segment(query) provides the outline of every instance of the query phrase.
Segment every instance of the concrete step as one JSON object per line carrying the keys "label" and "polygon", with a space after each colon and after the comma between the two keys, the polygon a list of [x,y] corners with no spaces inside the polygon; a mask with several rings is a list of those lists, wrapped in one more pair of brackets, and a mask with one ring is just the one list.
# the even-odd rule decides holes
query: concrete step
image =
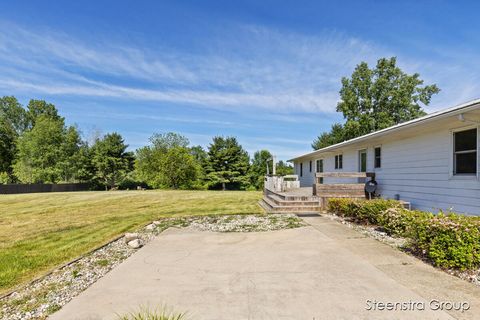
{"label": "concrete step", "polygon": [[279,193],[269,190],[267,190],[265,194],[269,196],[274,196],[278,198],[279,200],[288,201],[319,201],[319,198],[315,196],[311,195],[307,196],[303,195],[299,195],[291,194],[287,195]]}
{"label": "concrete step", "polygon": [[290,212],[294,213],[301,212],[317,212],[321,210],[321,206],[318,202],[317,205],[297,205],[290,206],[282,205],[278,205],[270,199],[268,197],[264,197],[261,201],[260,205],[268,212],[283,212],[285,213]]}
{"label": "concrete step", "polygon": [[320,199],[315,199],[311,198],[308,200],[298,200],[292,201],[286,200],[280,196],[273,194],[266,196],[276,204],[276,205],[281,206],[315,206],[319,205],[320,201]]}

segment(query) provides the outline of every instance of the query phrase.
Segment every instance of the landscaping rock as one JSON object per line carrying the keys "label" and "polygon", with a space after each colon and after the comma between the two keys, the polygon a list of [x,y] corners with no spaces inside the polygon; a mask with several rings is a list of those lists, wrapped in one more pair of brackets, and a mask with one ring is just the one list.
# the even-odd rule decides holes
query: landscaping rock
{"label": "landscaping rock", "polygon": [[134,249],[137,249],[143,246],[143,244],[142,240],[138,239],[135,239],[133,240],[129,242],[128,241],[128,246]]}
{"label": "landscaping rock", "polygon": [[220,232],[255,232],[270,231],[284,229],[301,227],[305,225],[303,221],[294,214],[275,214],[273,215],[230,215],[209,217],[209,216],[198,218],[191,222],[190,223],[190,227],[198,230]]}
{"label": "landscaping rock", "polygon": [[125,243],[127,243],[131,242],[131,241],[139,238],[139,234],[137,233],[126,233],[124,237]]}
{"label": "landscaping rock", "polygon": [[158,221],[154,221],[151,223],[157,226],[161,225],[162,223],[163,222],[156,220]]}
{"label": "landscaping rock", "polygon": [[157,229],[157,225],[153,223],[150,224],[145,227],[145,230],[149,231],[153,231]]}

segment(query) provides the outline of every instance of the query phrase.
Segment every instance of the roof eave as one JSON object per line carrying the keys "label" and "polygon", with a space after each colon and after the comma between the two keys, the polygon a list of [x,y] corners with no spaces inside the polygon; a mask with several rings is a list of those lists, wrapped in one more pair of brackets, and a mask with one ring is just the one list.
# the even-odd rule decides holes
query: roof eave
{"label": "roof eave", "polygon": [[387,128],[352,139],[326,147],[291,159],[286,161],[290,162],[315,155],[335,150],[339,148],[376,137],[380,137],[397,131],[435,120],[440,119],[457,114],[470,111],[470,109],[475,109],[480,107],[480,98],[457,106],[432,113],[422,117],[412,120]]}

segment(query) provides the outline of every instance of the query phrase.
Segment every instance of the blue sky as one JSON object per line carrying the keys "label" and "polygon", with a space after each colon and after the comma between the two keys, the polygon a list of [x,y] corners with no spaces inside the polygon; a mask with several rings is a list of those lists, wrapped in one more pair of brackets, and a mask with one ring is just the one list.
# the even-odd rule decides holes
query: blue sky
{"label": "blue sky", "polygon": [[208,145],[214,135],[234,135],[250,153],[265,148],[285,159],[310,151],[312,139],[342,117],[335,112],[341,76],[349,76],[360,60],[372,64],[380,57],[397,56],[400,67],[410,73],[419,72],[426,83],[435,83],[443,90],[433,100],[427,111],[437,110],[480,97],[480,24],[477,17],[480,7],[475,2],[415,1],[123,1],[0,1],[0,95],[16,95],[24,104],[31,98],[44,99],[55,103],[70,124],[76,123],[87,138],[96,132],[121,132],[132,150],[146,144],[152,133],[174,131],[186,135],[193,144]]}

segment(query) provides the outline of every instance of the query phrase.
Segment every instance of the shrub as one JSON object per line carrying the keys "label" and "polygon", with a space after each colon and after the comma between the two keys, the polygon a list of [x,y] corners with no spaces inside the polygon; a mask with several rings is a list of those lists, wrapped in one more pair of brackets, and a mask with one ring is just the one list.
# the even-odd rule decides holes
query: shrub
{"label": "shrub", "polygon": [[360,200],[345,198],[336,198],[334,199],[330,199],[328,203],[328,208],[330,211],[342,216],[353,218],[356,222],[377,224],[380,216],[384,211],[390,208],[400,208],[401,206],[399,202],[394,200],[376,199],[367,201],[365,200]]}
{"label": "shrub", "polygon": [[356,219],[362,222],[374,224],[378,224],[381,214],[385,211],[390,208],[400,208],[401,206],[400,202],[393,200],[377,199],[373,199],[375,200],[365,201],[361,202],[361,203],[356,214]]}
{"label": "shrub", "polygon": [[328,210],[341,216],[345,216],[352,217],[358,209],[360,205],[359,202],[363,200],[356,200],[345,198],[333,198],[328,200]]}
{"label": "shrub", "polygon": [[428,219],[418,220],[413,224],[409,235],[412,242],[412,248],[417,250],[428,257],[434,264],[440,267],[463,269],[468,269],[476,267],[480,264],[480,225],[477,218],[452,214],[445,215],[441,213]]}
{"label": "shrub", "polygon": [[328,206],[329,210],[341,216],[353,218],[356,222],[376,224],[384,228],[387,233],[408,238],[409,246],[413,251],[426,257],[435,265],[443,268],[470,269],[480,266],[480,218],[460,215],[451,213],[446,215],[442,213],[435,215],[431,213],[404,209],[398,201],[378,199],[368,201],[343,198],[330,199]]}
{"label": "shrub", "polygon": [[380,213],[378,220],[378,224],[383,227],[386,232],[391,235],[395,235],[399,236],[408,237],[410,232],[412,231],[412,228],[422,221],[430,219],[434,215],[426,212],[406,210],[406,209],[399,207],[393,207],[387,209]]}

